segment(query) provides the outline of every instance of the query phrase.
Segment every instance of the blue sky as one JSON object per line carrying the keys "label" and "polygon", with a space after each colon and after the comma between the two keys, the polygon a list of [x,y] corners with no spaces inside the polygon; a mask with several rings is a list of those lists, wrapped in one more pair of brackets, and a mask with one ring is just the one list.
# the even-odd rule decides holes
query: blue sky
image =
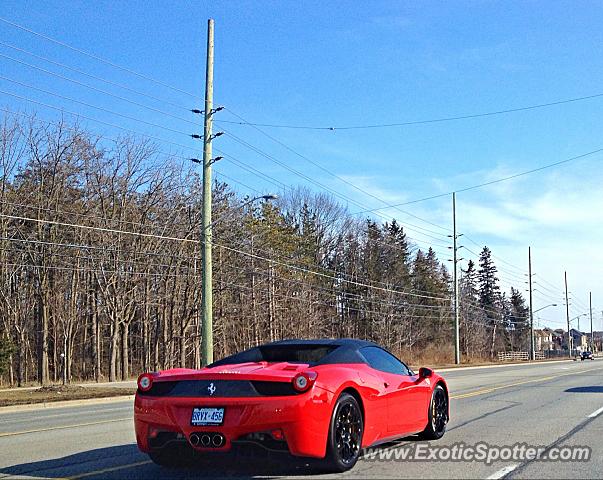
{"label": "blue sky", "polygon": [[[180,120],[112,98],[0,56],[1,76],[166,127],[171,131],[123,118],[0,79],[0,89],[167,140],[161,149],[191,155],[199,145],[186,136],[197,128],[183,120],[198,121],[185,109],[202,105],[207,17],[216,21],[215,100],[246,119],[260,123],[329,126],[395,123],[500,110],[602,93],[603,55],[603,5],[599,2],[530,1],[400,2],[262,2],[23,1],[5,0],[0,6],[0,16],[197,96],[196,98],[127,73],[0,22],[0,41],[168,101],[160,103],[69,71],[0,44],[0,53],[134,100],[184,119]],[[334,177],[248,126],[221,125],[263,151],[368,209],[384,204],[344,183],[342,179],[392,204],[447,192],[568,158],[603,147],[600,125],[603,97],[549,108],[460,121],[380,129],[324,131],[264,128],[266,132],[341,178]],[[535,308],[560,300],[564,272],[567,268],[573,295],[572,316],[583,313],[590,289],[597,305],[603,305],[601,238],[603,234],[603,198],[600,154],[515,180],[458,195],[458,227],[466,236],[462,243],[475,253],[488,243],[498,260],[503,286],[519,285],[527,268],[527,246],[533,246],[537,288]],[[413,225],[407,232],[424,248],[436,236],[440,258],[446,259],[446,230],[450,228],[450,197],[401,207],[431,223],[412,218],[393,208],[382,213]],[[289,186],[309,183],[225,136],[216,141],[216,147]],[[225,159],[215,169],[261,192],[277,191],[276,187]],[[40,118],[56,118],[58,112],[0,93],[0,105],[13,109],[38,110]],[[543,310],[542,322],[563,327],[563,307]],[[120,131],[83,118],[89,129],[111,136]],[[237,120],[229,111],[223,111],[215,119]],[[352,213],[362,208],[349,203]],[[600,326],[601,308],[595,316]],[[234,184],[243,193],[252,191]],[[466,249],[464,258],[475,257]]]}

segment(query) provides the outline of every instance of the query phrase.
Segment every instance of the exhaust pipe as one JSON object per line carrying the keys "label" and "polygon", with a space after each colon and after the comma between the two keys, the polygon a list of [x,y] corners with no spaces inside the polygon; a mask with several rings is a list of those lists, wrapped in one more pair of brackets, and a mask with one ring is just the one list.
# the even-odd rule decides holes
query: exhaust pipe
{"label": "exhaust pipe", "polygon": [[200,439],[201,443],[201,444],[203,447],[207,447],[210,445],[211,441],[211,439],[209,435],[205,434],[203,434]]}
{"label": "exhaust pipe", "polygon": [[200,442],[200,436],[195,433],[194,433],[190,435],[190,441],[193,446],[198,446]]}
{"label": "exhaust pipe", "polygon": [[223,435],[219,434],[215,434],[212,439],[212,445],[217,448],[218,448],[224,445],[225,439]]}

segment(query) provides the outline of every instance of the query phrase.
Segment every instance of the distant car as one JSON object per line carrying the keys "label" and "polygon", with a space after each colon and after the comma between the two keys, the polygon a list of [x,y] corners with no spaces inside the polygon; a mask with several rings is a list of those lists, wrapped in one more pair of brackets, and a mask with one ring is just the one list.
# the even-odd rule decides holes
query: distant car
{"label": "distant car", "polygon": [[580,357],[581,361],[588,360],[594,360],[594,356],[592,352],[588,351],[584,351],[586,352],[581,352],[581,353]]}
{"label": "distant car", "polygon": [[417,374],[386,350],[373,343],[359,340],[344,339],[340,340],[285,340],[262,345],[225,358],[200,370],[178,369],[143,374],[139,377],[134,409],[134,416],[137,444],[156,464],[178,466],[189,453],[208,455],[213,452],[225,452],[244,444],[252,444],[302,457],[321,458],[329,470],[342,472],[354,467],[362,448],[414,434],[432,440],[443,437],[449,417],[449,396],[446,381],[430,369],[422,367]]}

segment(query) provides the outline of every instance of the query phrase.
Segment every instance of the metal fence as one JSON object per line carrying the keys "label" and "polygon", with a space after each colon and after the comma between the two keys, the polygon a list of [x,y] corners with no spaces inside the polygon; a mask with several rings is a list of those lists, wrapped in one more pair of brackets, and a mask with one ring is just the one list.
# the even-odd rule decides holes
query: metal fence
{"label": "metal fence", "polygon": [[[530,356],[529,352],[525,351],[511,351],[507,352],[498,352],[498,361],[526,361],[530,360]],[[545,353],[546,352],[538,351],[535,354],[535,360],[542,360],[548,358]]]}
{"label": "metal fence", "polygon": [[529,360],[529,353],[524,351],[512,351],[508,352],[498,352],[498,361],[525,361]]}
{"label": "metal fence", "polygon": [[[505,352],[498,352],[498,361],[527,361],[531,359],[528,351],[507,351]],[[538,360],[561,358],[570,358],[567,350],[544,350],[535,352],[535,359]],[[572,350],[571,358],[579,358],[581,351],[577,350]],[[595,354],[595,358],[601,355]]]}

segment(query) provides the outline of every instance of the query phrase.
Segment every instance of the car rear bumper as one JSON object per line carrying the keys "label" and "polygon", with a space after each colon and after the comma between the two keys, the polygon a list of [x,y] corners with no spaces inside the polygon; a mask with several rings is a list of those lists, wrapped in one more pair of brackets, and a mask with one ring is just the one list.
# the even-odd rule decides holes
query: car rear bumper
{"label": "car rear bumper", "polygon": [[[331,414],[331,394],[315,386],[310,392],[301,395],[276,397],[230,398],[148,397],[137,394],[134,407],[134,416],[136,437],[139,449],[146,453],[155,448],[161,448],[164,444],[157,438],[164,438],[170,441],[187,442],[196,450],[206,452],[226,452],[231,450],[234,444],[254,441],[266,434],[269,440],[273,431],[281,431],[289,451],[293,455],[321,458],[325,456],[328,431]],[[223,424],[219,426],[191,426],[192,409],[196,407],[225,407]],[[223,443],[216,442],[206,446],[198,439],[208,435],[212,441],[217,434],[223,436]]]}

